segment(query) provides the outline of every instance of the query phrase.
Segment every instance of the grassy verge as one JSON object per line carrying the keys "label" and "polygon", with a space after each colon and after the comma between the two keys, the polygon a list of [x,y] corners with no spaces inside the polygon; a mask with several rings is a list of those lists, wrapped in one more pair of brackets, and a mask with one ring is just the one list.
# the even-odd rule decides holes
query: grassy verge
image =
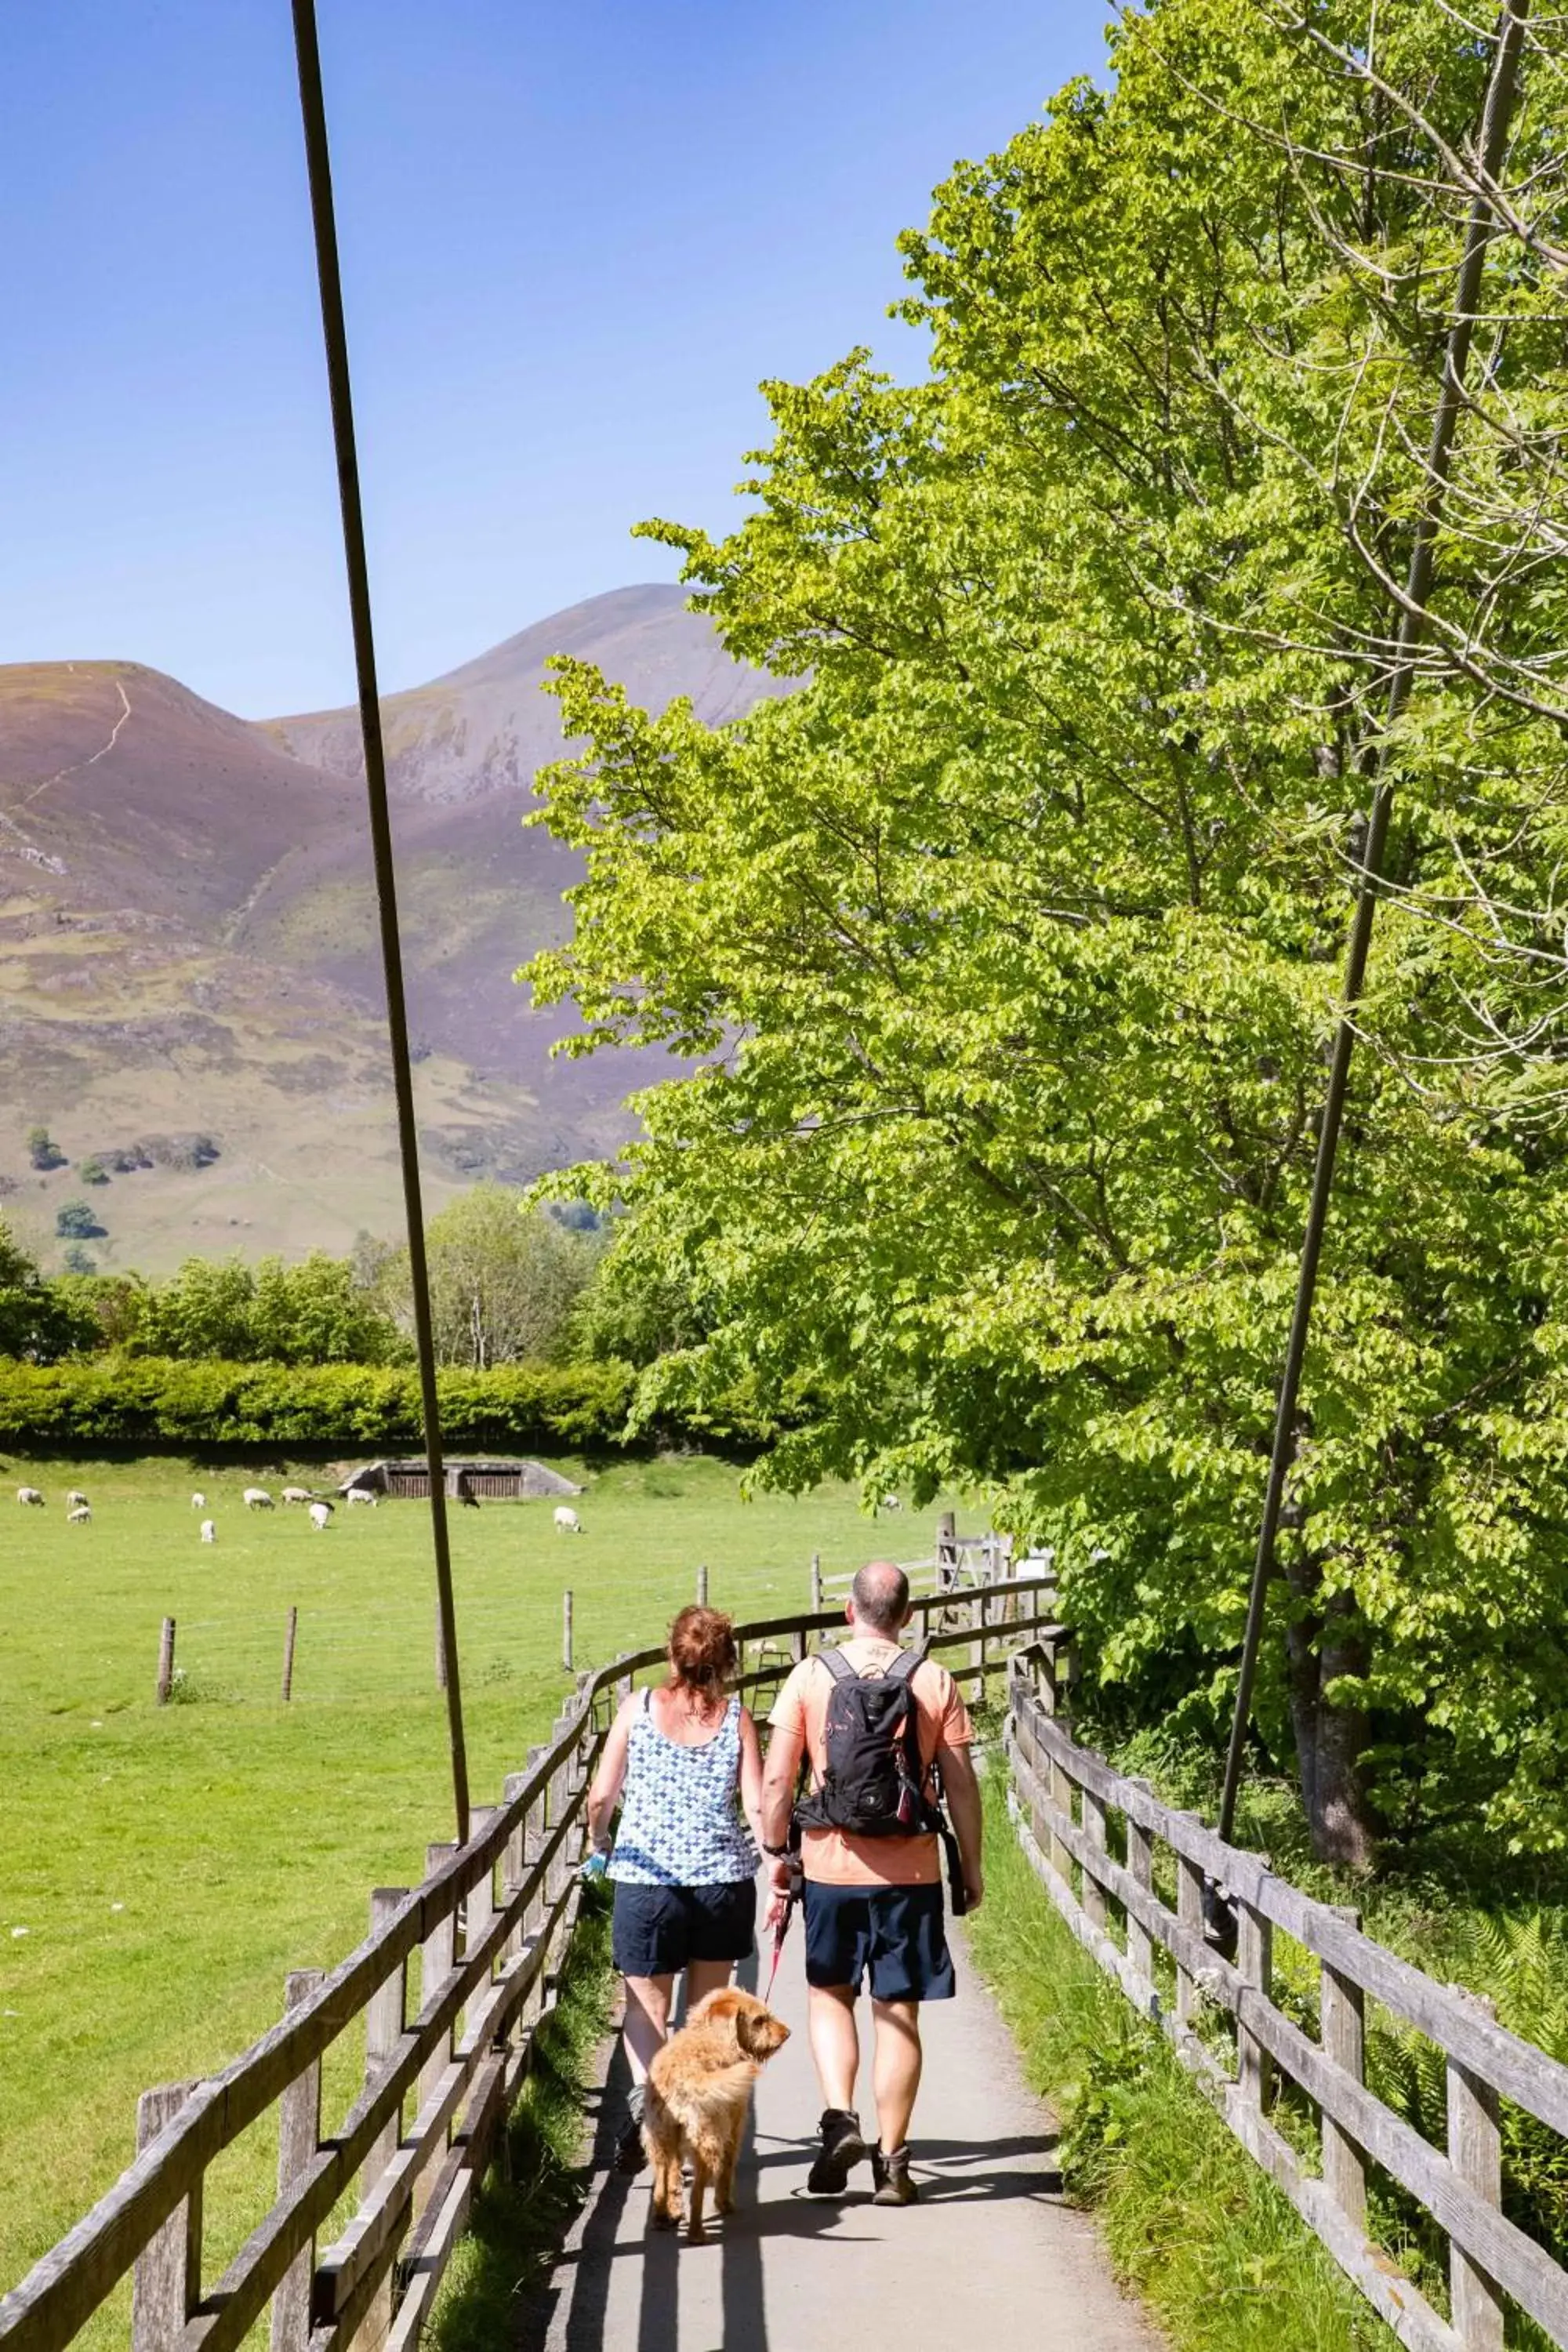
{"label": "grassy verge", "polygon": [[999,1771],[987,1784],[987,1898],[971,1930],[972,1946],[1020,2050],[1030,2083],[1048,2099],[1061,2118],[1060,2166],[1068,2195],[1097,2210],[1118,2276],[1144,2299],[1179,2352],[1392,2352],[1396,2341],[1321,2250],[1282,2196],[1230,2137],[1153,2026],[1139,2019],[1057,1915],[1018,1848],[1005,1810]]}
{"label": "grassy verge", "polygon": [[454,2252],[424,2340],[427,2352],[492,2352],[513,2339],[518,2302],[542,2281],[580,2194],[576,2176],[585,2129],[581,2101],[592,2077],[595,2051],[608,2024],[613,1978],[609,1957],[609,1905],[602,1896],[585,1898],[555,2007],[536,2034],[533,2065],[510,2121],[505,2157],[492,2168],[476,2205],[468,2234]]}

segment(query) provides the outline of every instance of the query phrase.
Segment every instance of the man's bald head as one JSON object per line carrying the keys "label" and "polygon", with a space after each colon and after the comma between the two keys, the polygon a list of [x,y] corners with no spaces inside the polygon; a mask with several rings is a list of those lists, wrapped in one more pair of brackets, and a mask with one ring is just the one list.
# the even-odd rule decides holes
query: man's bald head
{"label": "man's bald head", "polygon": [[854,1577],[851,1593],[852,1607],[858,1626],[889,1640],[896,1638],[910,1614],[910,1587],[905,1572],[893,1562],[875,1560],[861,1567]]}

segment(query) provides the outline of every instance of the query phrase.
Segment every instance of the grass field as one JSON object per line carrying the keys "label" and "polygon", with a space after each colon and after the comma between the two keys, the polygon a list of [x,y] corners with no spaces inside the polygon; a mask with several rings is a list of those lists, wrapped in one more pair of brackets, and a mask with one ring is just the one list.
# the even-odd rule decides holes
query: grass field
{"label": "grass field", "polygon": [[[0,1769],[7,1797],[0,1878],[0,2286],[11,2284],[130,2160],[137,2093],[213,2070],[277,2018],[288,1969],[335,1961],[364,1933],[369,1889],[418,1880],[427,1842],[451,1834],[444,1705],[434,1681],[434,1616],[427,1509],[412,1502],[347,1514],[318,1536],[300,1510],[247,1515],[239,1493],[259,1475],[161,1461],[70,1464],[5,1457],[0,1522]],[[806,1607],[810,1554],[845,1568],[879,1549],[915,1558],[931,1548],[933,1518],[910,1513],[872,1528],[848,1487],[743,1502],[733,1467],[700,1456],[619,1464],[584,1480],[581,1538],[556,1535],[547,1502],[454,1513],[454,1560],[473,1797],[487,1801],[554,1716],[570,1684],[560,1664],[561,1591],[574,1587],[578,1664],[658,1637],[707,1562],[713,1602],[746,1615]],[[231,2251],[264,2200],[274,2154],[261,2134],[227,2158],[209,2188],[209,2242],[219,2256]],[[184,1704],[153,1706],[159,1626],[175,1616]],[[294,1704],[278,1703],[283,1627],[290,1604],[300,1610]],[[352,2046],[328,2074],[328,2115],[359,2063]],[[74,1486],[91,1497],[93,1524],[67,1527],[64,1495]],[[219,1541],[203,1548],[189,1496],[204,1490]],[[24,1481],[45,1490],[46,1510],[20,1510],[8,1493]],[[275,1465],[259,1480],[278,1492],[289,1465]],[[112,2318],[87,2340],[114,2341]]]}

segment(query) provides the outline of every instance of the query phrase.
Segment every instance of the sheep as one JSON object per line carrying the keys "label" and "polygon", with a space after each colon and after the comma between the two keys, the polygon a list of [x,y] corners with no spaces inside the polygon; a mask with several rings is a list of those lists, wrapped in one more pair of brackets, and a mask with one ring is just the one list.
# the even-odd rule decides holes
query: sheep
{"label": "sheep", "polygon": [[206,1507],[206,1497],[204,1492],[196,1491],[191,1495],[191,1507],[199,1510],[205,1510]]}
{"label": "sheep", "polygon": [[17,1488],[16,1499],[19,1506],[42,1507],[45,1503],[45,1496],[39,1489],[27,1486],[22,1486]]}
{"label": "sheep", "polygon": [[347,1491],[346,1502],[349,1508],[360,1504],[373,1508],[377,1507],[378,1496],[369,1489],[358,1487],[352,1487]]}
{"label": "sheep", "polygon": [[269,1510],[275,1508],[273,1497],[268,1491],[258,1487],[247,1487],[243,1492],[243,1501],[246,1507],[252,1510],[263,1509]]}
{"label": "sheep", "polygon": [[77,1490],[70,1490],[66,1497],[68,1511],[80,1506],[87,1507],[89,1499],[86,1494]]}
{"label": "sheep", "polygon": [[92,1516],[89,1507],[84,1501],[67,1512],[68,1524],[89,1523]]}
{"label": "sheep", "polygon": [[562,1505],[555,1507],[553,1514],[553,1524],[557,1532],[564,1533],[568,1532],[580,1534],[584,1531],[577,1513],[568,1506]]}
{"label": "sheep", "polygon": [[320,1501],[311,1501],[309,1507],[309,1515],[311,1525],[318,1531],[324,1531],[330,1525],[332,1515],[331,1505]]}
{"label": "sheep", "polygon": [[216,1540],[216,1522],[208,1517],[202,1520],[200,1527],[200,1540],[205,1544],[215,1544]]}
{"label": "sheep", "polygon": [[884,1494],[880,1500],[879,1509],[891,1513],[902,1511],[901,1499],[897,1494]]}

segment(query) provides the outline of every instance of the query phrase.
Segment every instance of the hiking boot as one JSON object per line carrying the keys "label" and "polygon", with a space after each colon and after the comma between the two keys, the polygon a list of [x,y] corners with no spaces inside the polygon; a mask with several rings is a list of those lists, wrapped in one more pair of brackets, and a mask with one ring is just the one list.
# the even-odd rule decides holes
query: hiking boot
{"label": "hiking boot", "polygon": [[645,2093],[642,2085],[634,2085],[628,2095],[628,2116],[616,2144],[612,2160],[612,2170],[622,2177],[634,2177],[645,2168],[647,2158],[642,2138],[641,2128]]}
{"label": "hiking boot", "polygon": [[886,2155],[879,2145],[870,2151],[875,2187],[873,2203],[883,2206],[908,2205],[918,2200],[919,2189],[910,2174],[910,2151],[907,2143]]}
{"label": "hiking boot", "polygon": [[819,2123],[821,2147],[807,2177],[806,2189],[814,2194],[840,2195],[845,2192],[850,2170],[870,2153],[860,2133],[858,2118],[852,2112],[829,2109],[824,2111]]}

